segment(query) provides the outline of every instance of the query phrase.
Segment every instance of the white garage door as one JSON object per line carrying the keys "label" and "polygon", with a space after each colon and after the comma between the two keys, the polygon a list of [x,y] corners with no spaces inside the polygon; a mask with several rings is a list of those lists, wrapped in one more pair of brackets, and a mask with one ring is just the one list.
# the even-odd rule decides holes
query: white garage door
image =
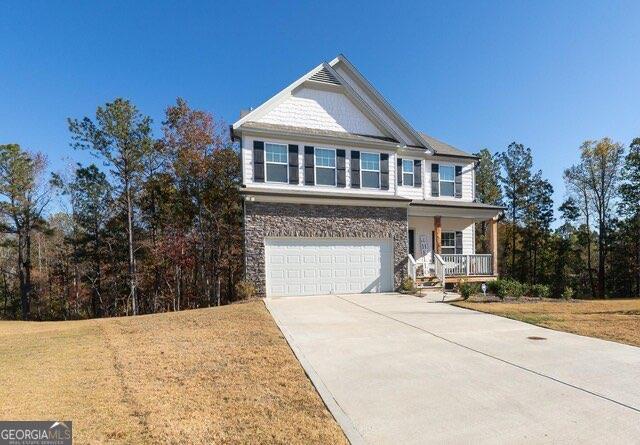
{"label": "white garage door", "polygon": [[290,296],[372,292],[384,292],[391,291],[393,286],[392,261],[392,250],[390,240],[376,239],[294,238],[265,239],[265,257],[267,296]]}

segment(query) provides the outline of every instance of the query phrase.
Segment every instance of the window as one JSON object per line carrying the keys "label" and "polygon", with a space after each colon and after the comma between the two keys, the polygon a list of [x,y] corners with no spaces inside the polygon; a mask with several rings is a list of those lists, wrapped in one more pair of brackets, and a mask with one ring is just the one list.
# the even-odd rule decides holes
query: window
{"label": "window", "polygon": [[446,166],[440,165],[439,170],[440,196],[448,196],[452,197],[455,196],[455,167],[451,166]]}
{"label": "window", "polygon": [[456,254],[456,239],[455,232],[442,232],[442,236],[441,251],[442,254]]}
{"label": "window", "polygon": [[413,160],[402,159],[402,184],[406,186],[414,186],[414,164]]}
{"label": "window", "polygon": [[265,143],[266,163],[266,181],[271,182],[275,182],[288,183],[288,159],[287,146],[282,144]]}
{"label": "window", "polygon": [[363,152],[361,155],[361,183],[363,188],[380,188],[380,156],[376,153],[367,153]]}
{"label": "window", "polygon": [[336,153],[334,149],[316,148],[315,151],[315,166],[316,170],[315,179],[316,185],[323,185],[336,186]]}

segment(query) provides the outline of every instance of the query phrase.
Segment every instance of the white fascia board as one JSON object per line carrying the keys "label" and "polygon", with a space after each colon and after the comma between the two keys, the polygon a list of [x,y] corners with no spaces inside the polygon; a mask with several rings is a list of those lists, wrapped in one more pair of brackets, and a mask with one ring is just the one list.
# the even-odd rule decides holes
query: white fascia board
{"label": "white fascia board", "polygon": [[311,196],[307,197],[303,196],[289,196],[267,195],[254,195],[247,193],[243,199],[248,202],[288,203],[295,204],[309,204],[352,207],[353,206],[367,206],[384,207],[409,208],[409,201],[405,202],[394,200],[385,200],[377,199],[373,200],[364,198],[360,199],[340,199],[340,196],[331,195],[331,199],[315,197]]}
{"label": "white fascia board", "polygon": [[353,75],[357,79],[358,79],[364,88],[378,103],[400,127],[402,127],[424,145],[428,149],[435,153],[435,150],[430,145],[395,109],[373,86],[342,53],[328,63],[332,67],[341,61]]}
{"label": "white fascia board", "polygon": [[244,122],[256,120],[265,115],[269,111],[283,100],[287,98],[291,95],[292,91],[306,81],[308,77],[310,77],[323,68],[324,63],[317,66],[307,73],[292,83],[262,104],[234,123],[231,127],[235,130],[241,126]]}
{"label": "white fascia board", "polygon": [[420,217],[420,216],[429,217],[438,216],[463,218],[470,219],[478,222],[490,220],[501,214],[501,210],[487,209],[476,209],[448,207],[442,207],[436,206],[432,207],[428,206],[411,206],[408,212],[409,216]]}

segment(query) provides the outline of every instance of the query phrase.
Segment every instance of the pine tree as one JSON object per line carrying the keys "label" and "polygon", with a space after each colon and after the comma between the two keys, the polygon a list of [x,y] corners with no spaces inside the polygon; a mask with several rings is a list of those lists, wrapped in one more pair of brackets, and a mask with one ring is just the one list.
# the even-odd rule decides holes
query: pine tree
{"label": "pine tree", "polygon": [[68,120],[74,143],[74,148],[89,150],[103,159],[111,169],[111,173],[117,182],[117,189],[120,193],[127,220],[126,225],[127,234],[129,295],[133,315],[139,314],[137,287],[135,233],[135,207],[145,156],[151,151],[153,144],[151,133],[151,119],[147,116],[143,116],[131,102],[120,97],[102,107],[97,108],[95,122],[86,117],[80,121],[73,119]]}

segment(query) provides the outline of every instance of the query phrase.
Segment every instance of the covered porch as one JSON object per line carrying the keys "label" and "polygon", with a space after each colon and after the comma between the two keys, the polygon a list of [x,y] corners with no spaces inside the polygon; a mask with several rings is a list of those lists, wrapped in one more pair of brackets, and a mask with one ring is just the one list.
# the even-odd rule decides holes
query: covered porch
{"label": "covered porch", "polygon": [[[502,209],[501,207],[469,202],[443,201],[413,201],[409,209],[408,218],[409,233],[408,238],[409,245],[408,266],[409,277],[419,282],[427,281],[433,284],[443,284],[457,282],[463,279],[469,282],[477,281],[482,282],[496,279],[498,270],[497,257],[497,221]],[[478,223],[485,223],[489,240],[487,252],[476,252],[476,237],[475,228]]]}

